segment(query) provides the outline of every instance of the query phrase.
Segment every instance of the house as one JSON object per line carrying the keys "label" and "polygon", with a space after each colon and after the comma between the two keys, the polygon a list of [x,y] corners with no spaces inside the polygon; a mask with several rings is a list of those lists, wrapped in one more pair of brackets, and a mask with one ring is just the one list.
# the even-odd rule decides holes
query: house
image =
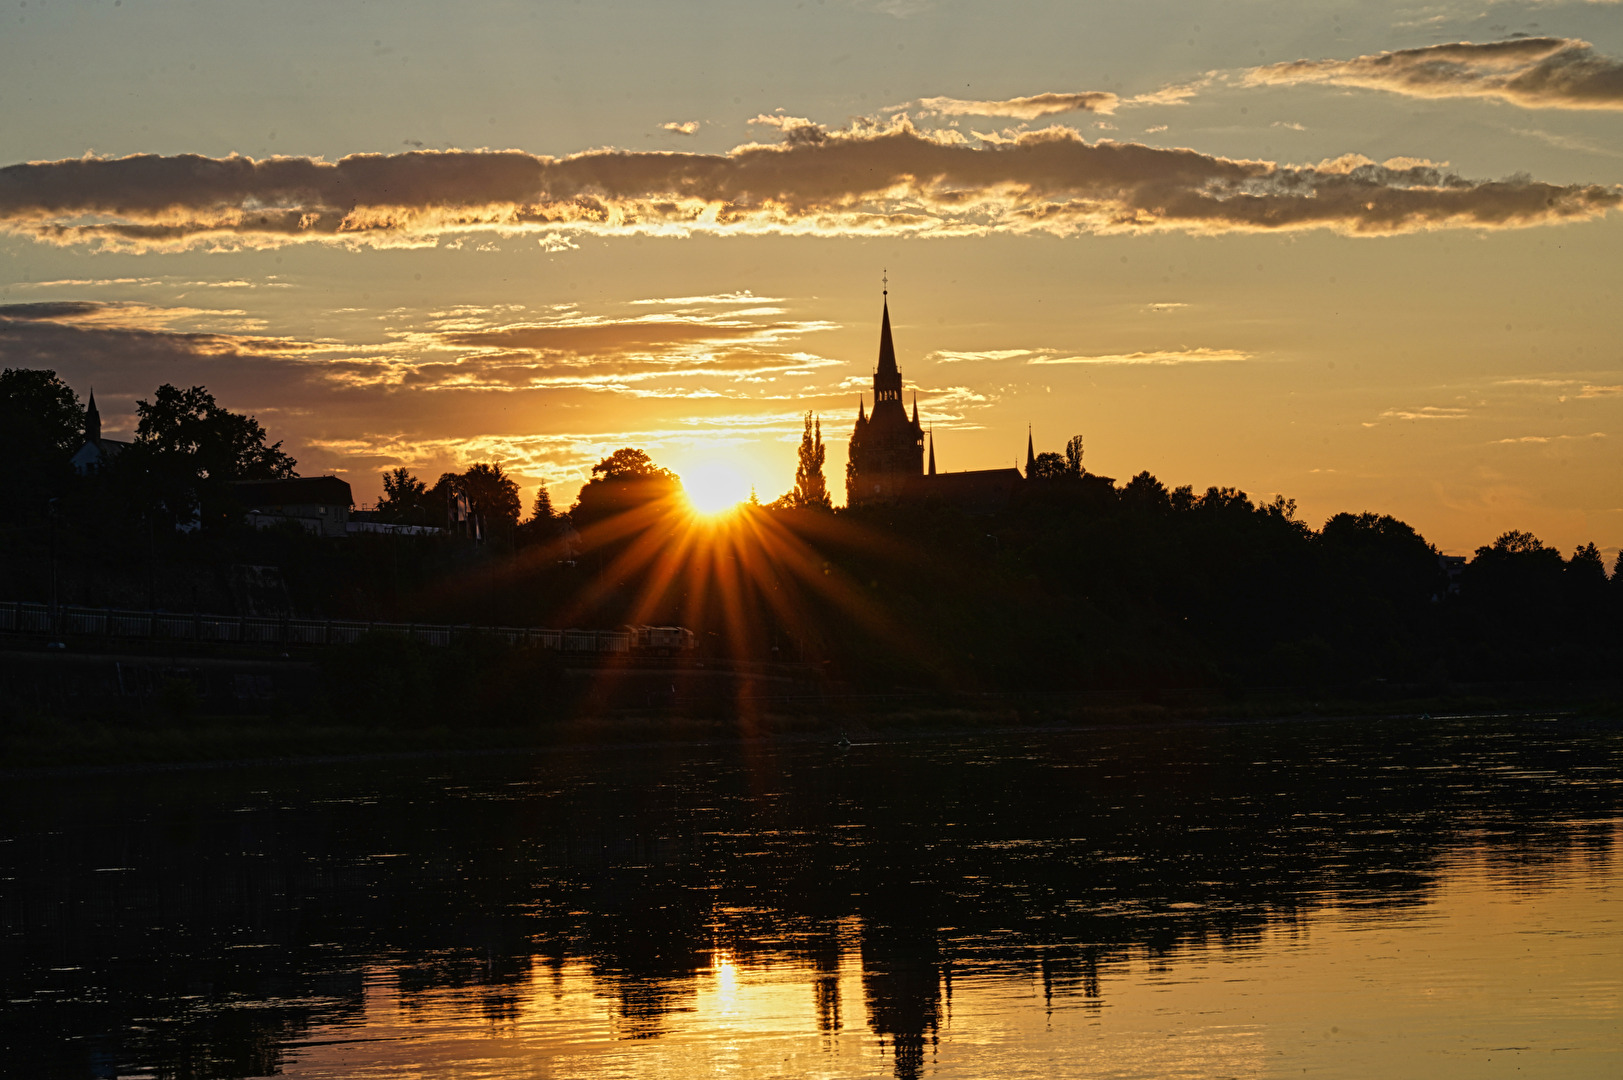
{"label": "house", "polygon": [[230,484],[234,497],[245,507],[247,523],[261,529],[291,522],[297,524],[311,534],[328,537],[347,536],[352,497],[350,485],[334,475],[276,480],[237,481]]}

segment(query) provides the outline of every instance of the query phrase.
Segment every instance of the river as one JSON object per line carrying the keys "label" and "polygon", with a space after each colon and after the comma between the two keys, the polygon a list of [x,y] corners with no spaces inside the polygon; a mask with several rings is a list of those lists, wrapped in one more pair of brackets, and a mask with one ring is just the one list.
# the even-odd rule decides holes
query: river
{"label": "river", "polygon": [[0,796],[1,1072],[32,1077],[538,1078],[543,1077],[1615,1077],[1623,1074],[1623,873],[1619,859],[1623,724],[1570,718],[1462,717],[1444,719],[1217,725],[985,735],[590,746],[523,755],[13,777]]}

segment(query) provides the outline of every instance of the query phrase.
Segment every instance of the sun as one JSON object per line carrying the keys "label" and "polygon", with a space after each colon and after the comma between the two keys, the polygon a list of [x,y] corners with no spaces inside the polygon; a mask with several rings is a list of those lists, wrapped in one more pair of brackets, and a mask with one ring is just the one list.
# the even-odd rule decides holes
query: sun
{"label": "sun", "polygon": [[734,466],[722,461],[709,461],[682,470],[682,482],[688,501],[698,513],[710,515],[724,512],[747,500],[751,490],[749,481]]}

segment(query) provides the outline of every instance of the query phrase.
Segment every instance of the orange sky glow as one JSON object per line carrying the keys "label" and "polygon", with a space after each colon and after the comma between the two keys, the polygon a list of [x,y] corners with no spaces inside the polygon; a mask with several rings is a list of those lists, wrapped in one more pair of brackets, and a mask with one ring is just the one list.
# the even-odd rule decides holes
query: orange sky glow
{"label": "orange sky glow", "polygon": [[714,3],[682,15],[649,5],[401,6],[385,28],[357,5],[296,3],[271,27],[235,6],[37,4],[8,15],[0,53],[0,365],[56,368],[84,397],[94,385],[108,436],[128,435],[135,403],[163,382],[206,385],[226,406],[255,414],[310,474],[337,473],[368,503],[384,470],[403,464],[426,476],[490,460],[566,507],[597,459],[632,444],[685,477],[702,508],[789,489],[804,411],[822,415],[831,489],[842,498],[846,438],[876,357],[881,273],[888,272],[899,364],[946,471],[1023,461],[1028,424],[1041,451],[1081,433],[1092,472],[1293,497],[1311,525],[1341,510],[1395,513],[1445,551],[1464,553],[1515,527],[1568,550],[1592,540],[1613,558],[1623,537],[1623,30],[1612,4],[1513,2],[1478,7],[1260,3],[1236,13],[1209,3],[981,6],[921,0],[833,1],[790,11]]}

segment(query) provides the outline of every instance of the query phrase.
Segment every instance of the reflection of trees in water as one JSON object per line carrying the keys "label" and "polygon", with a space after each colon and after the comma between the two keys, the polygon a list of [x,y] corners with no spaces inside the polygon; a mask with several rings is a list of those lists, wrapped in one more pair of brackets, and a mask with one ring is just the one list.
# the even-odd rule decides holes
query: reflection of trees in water
{"label": "reflection of trees in water", "polygon": [[[435,991],[460,989],[497,1032],[515,1023],[528,995],[564,988],[565,965],[584,961],[627,1036],[656,1037],[693,1004],[713,950],[724,949],[745,969],[792,961],[811,972],[808,1017],[828,1037],[854,1023],[838,984],[842,961],[861,959],[865,1020],[890,1046],[899,1076],[918,1076],[950,1008],[950,975],[969,969],[1040,977],[1046,997],[1100,1001],[1111,965],[1132,954],[1162,958],[1252,945],[1272,926],[1307,922],[1320,904],[1422,904],[1438,878],[1440,857],[1464,836],[1511,880],[1536,880],[1549,861],[1576,852],[1603,868],[1613,859],[1617,735],[1576,725],[1486,721],[1425,727],[1321,725],[1124,733],[853,748],[787,747],[733,751],[684,749],[568,754],[520,765],[461,761],[454,782],[418,766],[237,772],[12,785],[3,817],[15,842],[0,846],[0,990],[11,1004],[0,1019],[0,1046],[26,1048],[14,1067],[35,1077],[81,1076],[145,1061],[174,1079],[272,1073],[284,1043],[317,1025],[365,1021],[364,970],[390,971],[404,1022],[430,1019],[418,1006]],[[45,1029],[65,1035],[53,1044],[29,1036]]]}
{"label": "reflection of trees in water", "polygon": [[933,925],[889,926],[865,923],[862,941],[862,980],[870,1028],[883,1039],[889,1038],[896,1077],[911,1080],[922,1073],[927,1048],[937,1045],[940,1021],[943,973],[937,936]]}

